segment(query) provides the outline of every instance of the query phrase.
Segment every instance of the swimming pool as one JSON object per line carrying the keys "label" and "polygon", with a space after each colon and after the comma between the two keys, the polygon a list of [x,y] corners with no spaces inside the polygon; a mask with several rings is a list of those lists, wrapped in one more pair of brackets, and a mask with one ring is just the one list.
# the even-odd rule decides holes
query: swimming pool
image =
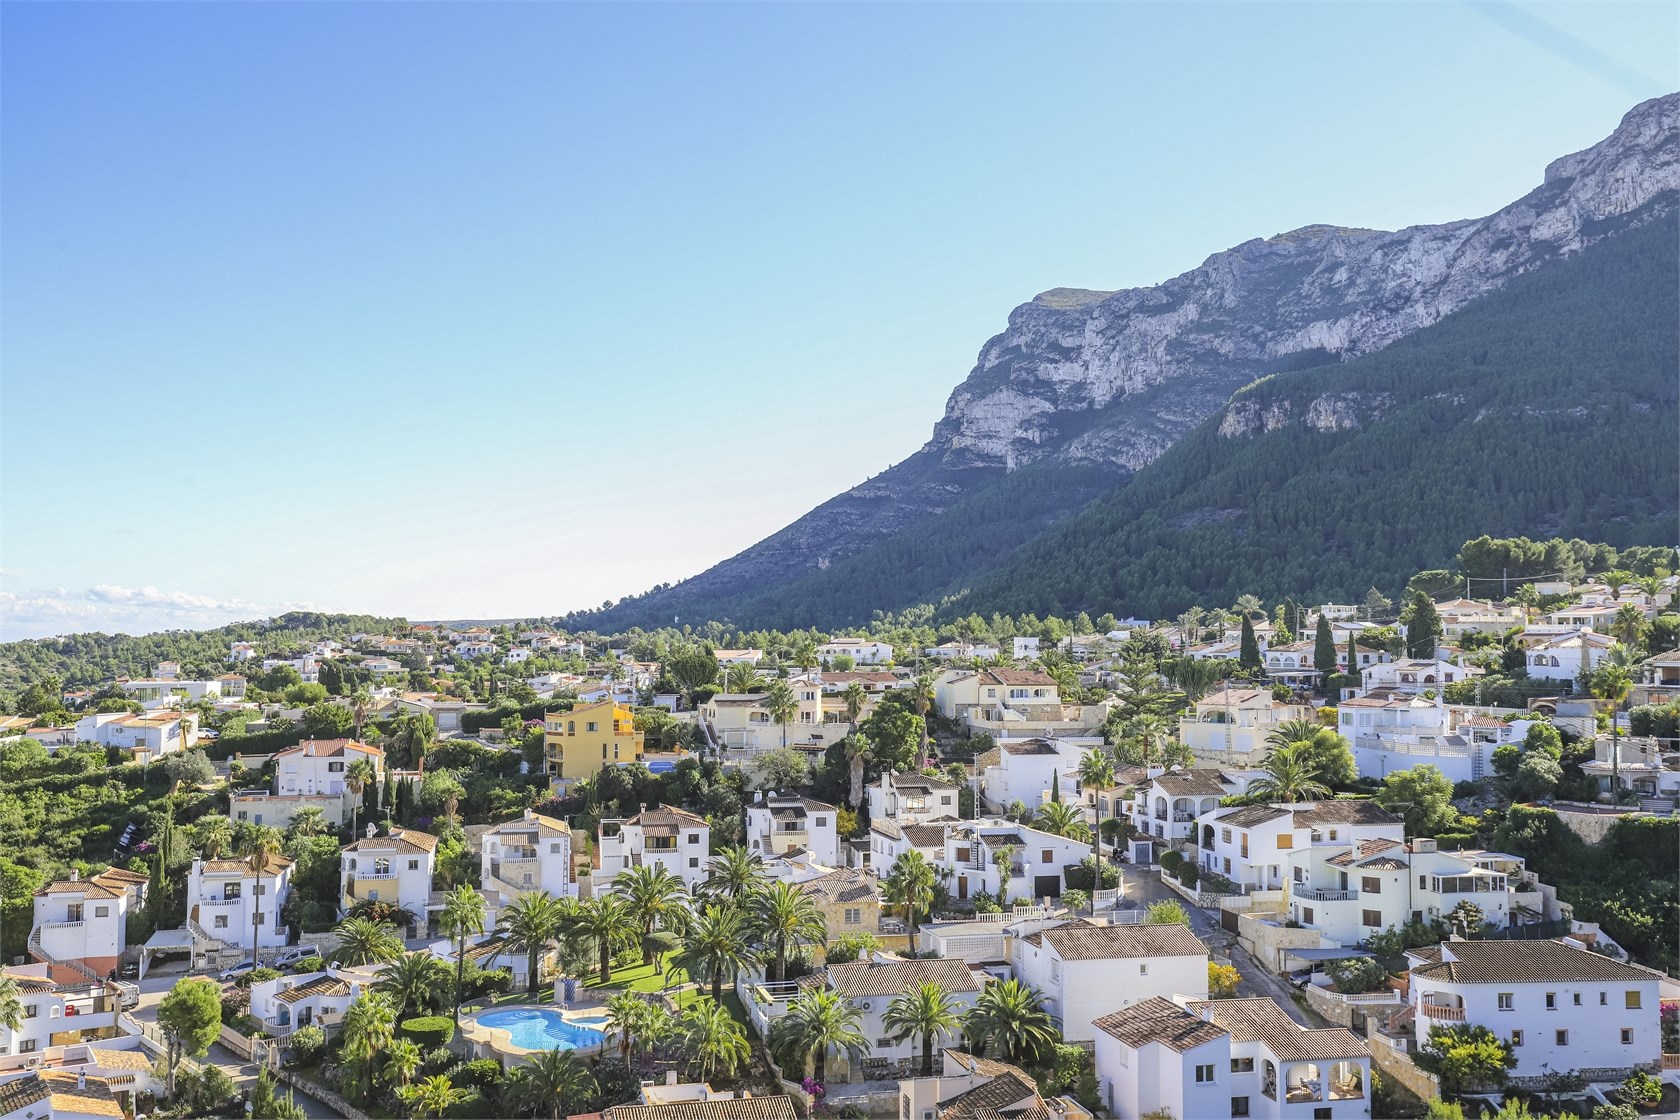
{"label": "swimming pool", "polygon": [[511,1045],[525,1050],[588,1049],[602,1045],[606,1036],[598,1027],[606,1022],[604,1017],[570,1021],[555,1011],[542,1008],[514,1008],[483,1013],[475,1017],[477,1023],[483,1027],[507,1031]]}

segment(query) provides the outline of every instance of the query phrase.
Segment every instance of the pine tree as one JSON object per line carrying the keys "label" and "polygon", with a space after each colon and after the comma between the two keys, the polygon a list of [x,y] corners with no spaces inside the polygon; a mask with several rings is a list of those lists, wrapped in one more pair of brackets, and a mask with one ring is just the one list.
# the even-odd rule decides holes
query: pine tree
{"label": "pine tree", "polygon": [[1240,666],[1246,670],[1259,670],[1262,666],[1262,660],[1252,621],[1248,616],[1244,615],[1241,626]]}
{"label": "pine tree", "polygon": [[1440,616],[1431,599],[1421,591],[1415,591],[1405,617],[1407,654],[1414,659],[1431,659],[1435,657],[1438,641],[1443,632]]}
{"label": "pine tree", "polygon": [[1314,664],[1320,675],[1321,682],[1327,680],[1336,670],[1337,666],[1332,634],[1328,618],[1321,612],[1318,618],[1315,636]]}

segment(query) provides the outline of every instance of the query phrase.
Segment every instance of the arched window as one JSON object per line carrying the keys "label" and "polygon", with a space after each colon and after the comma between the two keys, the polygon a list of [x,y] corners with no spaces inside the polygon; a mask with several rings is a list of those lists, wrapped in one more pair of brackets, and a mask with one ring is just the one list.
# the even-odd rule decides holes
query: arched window
{"label": "arched window", "polygon": [[387,858],[379,858],[375,860],[374,869],[374,874],[379,875],[386,875],[390,873],[390,860]]}

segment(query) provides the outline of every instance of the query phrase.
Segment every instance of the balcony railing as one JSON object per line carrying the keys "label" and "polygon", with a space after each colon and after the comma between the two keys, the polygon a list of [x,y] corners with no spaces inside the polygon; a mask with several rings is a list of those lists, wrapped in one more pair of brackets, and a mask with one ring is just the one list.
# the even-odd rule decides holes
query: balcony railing
{"label": "balcony railing", "polygon": [[1337,889],[1303,886],[1296,889],[1294,893],[1298,899],[1312,901],[1350,901],[1358,899],[1359,892],[1352,890]]}
{"label": "balcony railing", "polygon": [[237,905],[244,901],[241,897],[236,896],[231,898],[209,898],[200,900],[200,905],[207,907],[228,907]]}
{"label": "balcony railing", "polygon": [[1193,821],[1196,817],[1193,813],[1186,811],[1174,811],[1172,815],[1172,820],[1176,823],[1184,823]]}
{"label": "balcony railing", "polygon": [[1425,1002],[1420,1005],[1420,1009],[1427,1018],[1438,1021],[1449,1022],[1465,1022],[1465,1012],[1462,1007],[1436,1004]]}

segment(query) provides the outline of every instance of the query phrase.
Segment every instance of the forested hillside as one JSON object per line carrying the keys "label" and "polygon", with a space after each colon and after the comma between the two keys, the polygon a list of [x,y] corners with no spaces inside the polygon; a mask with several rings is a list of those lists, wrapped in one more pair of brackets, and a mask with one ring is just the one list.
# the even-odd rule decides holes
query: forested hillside
{"label": "forested hillside", "polygon": [[1160,617],[1199,602],[1229,602],[1238,594],[1348,599],[1369,587],[1396,588],[1417,569],[1441,566],[1464,540],[1480,535],[1577,536],[1621,545],[1673,543],[1680,478],[1677,397],[1677,243],[1672,222],[1658,222],[1602,242],[1579,256],[1552,264],[1380,352],[1347,364],[1273,376],[1237,393],[1227,407],[1123,487],[1052,529],[945,607],[945,613],[1102,610]]}

